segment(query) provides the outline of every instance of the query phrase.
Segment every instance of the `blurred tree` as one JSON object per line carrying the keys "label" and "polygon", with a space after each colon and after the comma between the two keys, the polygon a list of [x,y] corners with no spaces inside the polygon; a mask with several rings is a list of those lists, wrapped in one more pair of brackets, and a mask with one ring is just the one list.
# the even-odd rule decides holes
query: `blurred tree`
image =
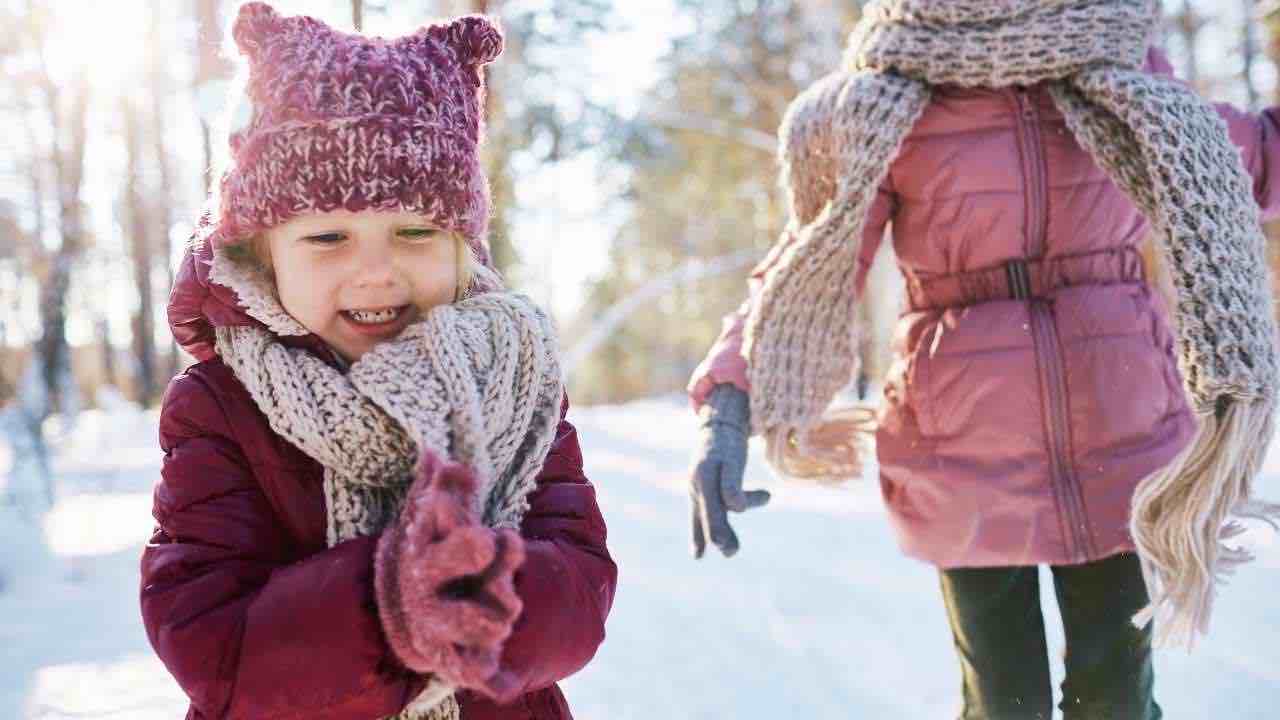
{"label": "blurred tree", "polygon": [[10,337],[10,321],[20,313],[18,284],[23,273],[19,269],[20,257],[19,248],[28,242],[16,216],[16,208],[11,200],[0,197],[0,407],[8,403],[14,393],[15,369],[13,343]]}
{"label": "blurred tree", "polygon": [[102,382],[107,385],[118,386],[116,366],[116,355],[110,339],[109,320],[105,312],[100,311],[94,321],[96,338],[101,358],[101,374]]}
{"label": "blurred tree", "polygon": [[[1261,24],[1262,39],[1261,44],[1263,52],[1271,63],[1280,71],[1280,0],[1268,0],[1258,8],[1257,17]],[[1272,88],[1271,102],[1280,104],[1280,83],[1275,83]]]}
{"label": "blurred tree", "polygon": [[[172,244],[170,239],[175,217],[186,215],[188,210],[178,201],[180,195],[175,191],[178,179],[174,169],[176,150],[172,145],[168,120],[172,111],[172,102],[179,87],[172,73],[170,56],[179,52],[166,28],[176,24],[179,17],[187,18],[185,12],[172,15],[158,10],[149,15],[146,57],[147,86],[150,103],[149,114],[149,132],[151,160],[155,167],[157,185],[152,195],[154,209],[155,247],[152,262],[159,263],[164,280],[161,296],[166,298],[173,281]],[[164,384],[177,373],[179,358],[177,346],[167,331],[163,359],[158,361],[160,376]]]}
{"label": "blurred tree", "polygon": [[123,180],[123,225],[128,242],[137,307],[131,319],[135,399],[147,407],[157,398],[157,383],[154,317],[155,313],[153,275],[157,245],[154,240],[157,233],[152,210],[167,203],[152,203],[147,200],[151,192],[162,189],[148,187],[144,175],[143,165],[147,159],[144,148],[144,123],[140,110],[134,101],[126,96],[120,99],[120,112],[123,123],[127,165]]}
{"label": "blurred tree", "polygon": [[1241,34],[1242,78],[1246,94],[1246,105],[1249,110],[1257,111],[1260,97],[1253,71],[1257,58],[1257,41],[1255,35],[1255,26],[1257,22],[1257,0],[1239,0],[1242,8],[1240,30]]}
{"label": "blurred tree", "polygon": [[[22,147],[26,149],[31,192],[30,206],[37,221],[26,250],[29,254],[28,265],[38,285],[38,311],[42,333],[36,344],[45,388],[51,401],[44,406],[52,410],[73,404],[69,345],[66,336],[68,291],[76,261],[87,244],[89,235],[81,196],[88,125],[87,116],[90,94],[87,76],[83,72],[55,78],[50,71],[47,54],[48,39],[56,30],[48,4],[29,0],[22,10],[13,10],[5,46],[7,94],[17,99],[17,109],[24,132]],[[45,205],[50,200],[47,183],[51,186],[57,224],[53,233],[45,233]],[[55,244],[52,250],[45,244],[52,240]]]}
{"label": "blurred tree", "polygon": [[1209,22],[1208,18],[1199,12],[1192,0],[1181,0],[1181,4],[1167,14],[1168,24],[1181,44],[1183,65],[1181,73],[1183,78],[1199,90],[1201,81],[1199,55],[1199,40],[1202,32]]}
{"label": "blurred tree", "polygon": [[209,192],[212,179],[214,156],[212,133],[216,118],[225,99],[233,65],[222,53],[223,30],[220,18],[221,0],[191,0],[194,4],[196,35],[194,46],[195,68],[192,85],[196,96],[197,109],[202,136],[203,162],[203,188],[206,196]]}
{"label": "blurred tree", "polygon": [[573,62],[581,60],[588,37],[611,27],[612,3],[608,0],[435,0],[429,4],[433,13],[444,17],[478,12],[498,19],[505,34],[502,60],[485,68],[488,91],[486,110],[487,136],[482,159],[491,185],[493,214],[490,226],[490,244],[495,265],[507,276],[519,276],[522,262],[511,237],[514,216],[520,212],[515,184],[517,164],[521,175],[567,160],[585,150],[599,147],[617,135],[619,121],[613,110],[594,101],[585,74],[572,73]]}
{"label": "blurred tree", "polygon": [[[181,194],[176,191],[178,179],[173,167],[177,152],[170,133],[170,123],[175,97],[185,101],[187,97],[178,95],[180,86],[173,73],[172,56],[181,51],[171,31],[189,18],[187,14],[167,5],[149,13],[142,61],[145,82],[141,84],[135,131],[140,134],[136,148],[138,169],[148,181],[141,206],[145,219],[134,257],[134,280],[140,294],[140,305],[135,322],[135,400],[146,406],[157,400],[161,390],[178,371],[179,351],[169,332],[164,333],[164,353],[156,344],[156,319],[165,315],[156,300],[166,298],[173,281],[171,234],[175,217],[187,215],[187,210],[180,201]],[[138,334],[145,334],[146,341],[138,341]]]}
{"label": "blurred tree", "polygon": [[[756,2],[678,0],[675,26],[684,28],[661,61],[662,78],[642,98],[641,128],[619,153],[633,167],[625,198],[630,202],[629,218],[611,244],[609,272],[592,283],[574,331],[587,336],[597,317],[644,287],[652,279],[677,270],[692,260],[711,263],[755,247],[758,257],[776,238],[784,222],[784,199],[776,188],[775,133],[785,107],[800,90],[838,64],[844,35],[857,17],[857,3],[821,3],[798,0],[760,0]],[[578,366],[573,380],[574,396],[585,402],[610,402],[681,389],[719,330],[721,317],[739,304],[745,295],[744,277],[749,258],[735,263],[717,263],[725,272],[676,285],[619,326],[610,338]]]}

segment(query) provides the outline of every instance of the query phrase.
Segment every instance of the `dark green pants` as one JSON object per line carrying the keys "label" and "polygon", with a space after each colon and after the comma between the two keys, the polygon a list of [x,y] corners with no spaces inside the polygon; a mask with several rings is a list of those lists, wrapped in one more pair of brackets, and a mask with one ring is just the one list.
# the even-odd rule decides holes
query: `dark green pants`
{"label": "dark green pants", "polygon": [[[964,705],[960,720],[1049,720],[1052,716],[1052,693],[1037,566],[1023,567],[967,568],[941,571],[942,591],[962,670]],[[1140,630],[1133,627],[1129,618],[1148,603],[1148,596],[1136,556],[1129,552],[1085,565],[1053,566],[1054,586],[1061,611],[1066,640],[1065,677],[1061,707],[1065,720],[1158,720],[1163,715],[1154,700],[1150,626]]]}

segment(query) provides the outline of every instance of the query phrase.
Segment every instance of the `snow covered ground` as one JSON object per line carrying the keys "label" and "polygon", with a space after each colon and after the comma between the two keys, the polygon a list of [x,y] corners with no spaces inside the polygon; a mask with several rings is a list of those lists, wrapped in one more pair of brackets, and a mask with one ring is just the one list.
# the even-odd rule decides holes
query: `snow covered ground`
{"label": "snow covered ground", "polygon": [[[693,417],[677,397],[613,407],[577,408],[570,417],[580,426],[589,474],[597,485],[622,577],[607,640],[593,664],[563,685],[578,718],[806,718],[941,719],[953,717],[958,700],[958,674],[933,570],[897,553],[873,482],[836,492],[778,486],[771,506],[736,519],[744,550],[729,562],[717,555],[696,563],[689,555],[687,498],[684,485],[694,433]],[[159,467],[154,415],[121,405],[108,412],[85,412],[54,463],[64,492],[52,512],[37,519],[0,504],[0,720],[181,718],[186,700],[146,644],[137,609],[137,555],[150,529],[149,490]],[[1256,528],[1245,539],[1259,557],[1233,580],[1218,606],[1213,634],[1192,654],[1164,651],[1157,658],[1157,695],[1169,718],[1275,718],[1280,698],[1280,538],[1269,529]],[[1272,456],[1261,492],[1280,498],[1279,451]],[[1051,654],[1061,656],[1060,629],[1051,620]],[[749,477],[768,476],[756,455]],[[1045,592],[1046,613],[1056,619],[1052,592]],[[10,462],[0,444],[0,474]]]}

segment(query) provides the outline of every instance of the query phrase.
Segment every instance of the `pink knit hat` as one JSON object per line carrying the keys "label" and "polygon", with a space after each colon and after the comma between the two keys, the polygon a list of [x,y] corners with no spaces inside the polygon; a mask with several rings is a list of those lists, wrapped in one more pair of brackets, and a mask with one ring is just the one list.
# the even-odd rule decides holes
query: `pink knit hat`
{"label": "pink knit hat", "polygon": [[241,5],[231,33],[248,66],[247,123],[231,132],[229,164],[218,185],[218,205],[207,236],[215,247],[241,242],[252,235],[301,214],[337,210],[403,210],[426,215],[440,227],[463,234],[482,263],[490,263],[486,237],[490,208],[489,188],[477,153],[483,134],[483,66],[501,54],[503,34],[482,16],[466,16],[447,23],[424,26],[413,34],[396,38],[372,37],[338,31],[309,16],[282,17],[266,3],[252,2]]}

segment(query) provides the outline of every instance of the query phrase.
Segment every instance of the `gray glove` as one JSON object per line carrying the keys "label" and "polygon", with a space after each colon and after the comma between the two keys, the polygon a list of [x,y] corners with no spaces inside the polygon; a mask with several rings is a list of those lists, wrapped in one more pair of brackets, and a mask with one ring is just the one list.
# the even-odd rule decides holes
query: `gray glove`
{"label": "gray glove", "polygon": [[701,558],[705,552],[708,536],[727,558],[732,556],[739,550],[739,542],[728,522],[727,511],[741,512],[765,505],[770,499],[770,492],[762,490],[744,492],[742,486],[746,462],[749,431],[749,399],[746,393],[731,384],[719,384],[714,387],[701,411],[700,448],[690,485],[692,512],[693,549],[695,558]]}

